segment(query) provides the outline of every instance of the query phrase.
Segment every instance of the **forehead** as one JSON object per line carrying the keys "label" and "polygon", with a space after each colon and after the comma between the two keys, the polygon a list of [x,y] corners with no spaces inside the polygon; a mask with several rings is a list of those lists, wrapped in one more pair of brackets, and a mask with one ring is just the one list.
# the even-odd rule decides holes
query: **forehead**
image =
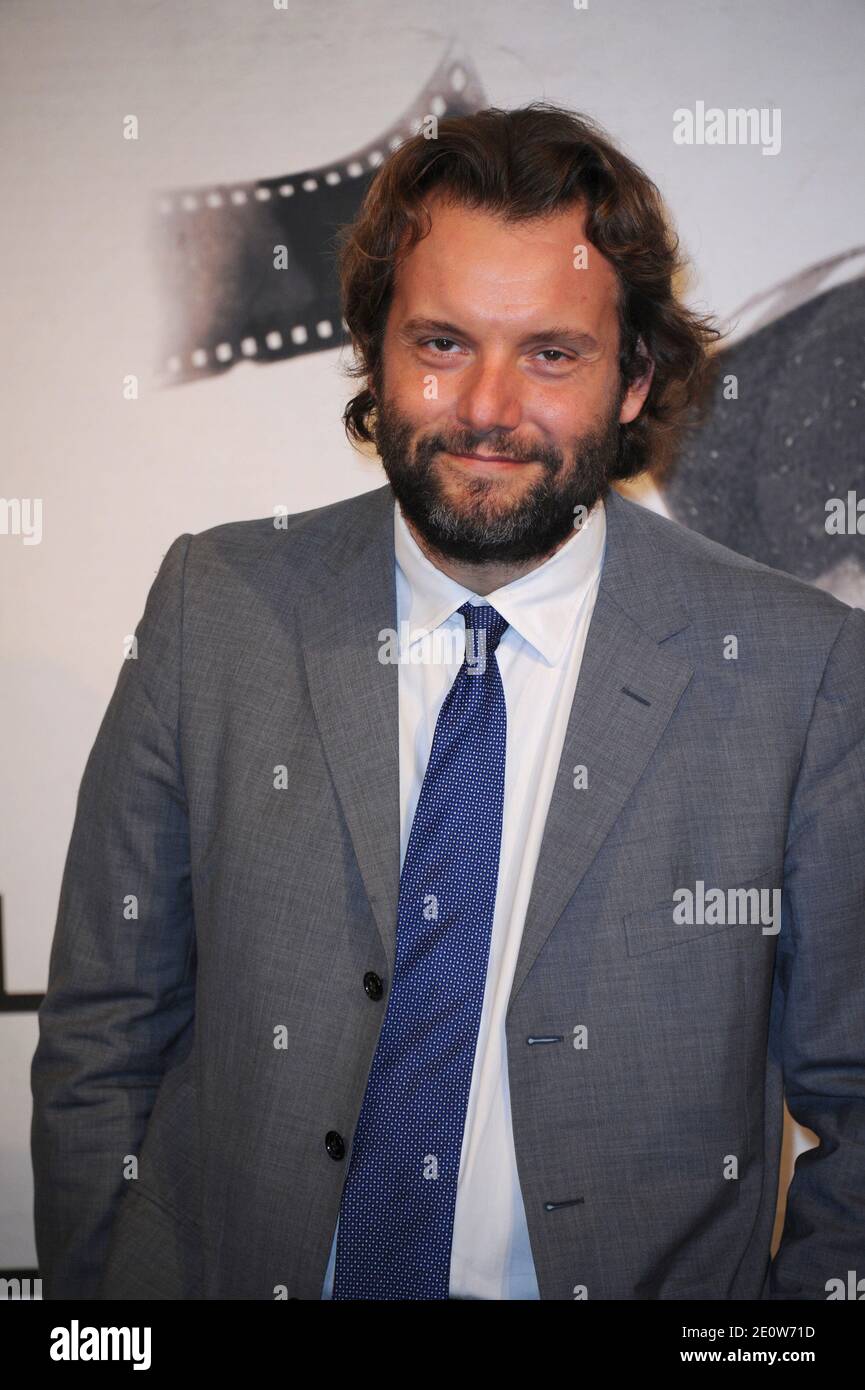
{"label": "forehead", "polygon": [[617,274],[608,259],[585,239],[585,210],[580,204],[547,217],[511,223],[488,211],[471,208],[434,196],[425,201],[431,220],[430,232],[397,265],[393,298],[394,316],[421,311],[441,317],[475,315],[492,323],[509,323],[517,331],[540,318],[551,322],[561,320],[565,308],[580,314],[580,327],[611,328],[616,321],[619,289]]}

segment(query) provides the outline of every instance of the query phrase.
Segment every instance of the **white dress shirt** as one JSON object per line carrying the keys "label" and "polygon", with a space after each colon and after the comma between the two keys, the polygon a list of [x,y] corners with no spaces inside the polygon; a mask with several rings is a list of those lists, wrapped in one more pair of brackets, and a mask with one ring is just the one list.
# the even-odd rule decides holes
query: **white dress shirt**
{"label": "white dress shirt", "polygon": [[[402,866],[440,711],[465,655],[465,622],[456,610],[466,601],[491,604],[509,624],[495,652],[504,689],[507,715],[507,750],[500,864],[485,991],[461,1152],[450,1268],[450,1297],[496,1300],[539,1299],[515,1156],[511,1121],[505,1017],[538,856],[601,574],[606,538],[604,501],[599,501],[582,527],[553,556],[527,574],[482,598],[447,576],[429,561],[412,537],[397,503],[394,508],[399,665],[400,862]],[[337,1235],[335,1231],[321,1297],[331,1299]]]}

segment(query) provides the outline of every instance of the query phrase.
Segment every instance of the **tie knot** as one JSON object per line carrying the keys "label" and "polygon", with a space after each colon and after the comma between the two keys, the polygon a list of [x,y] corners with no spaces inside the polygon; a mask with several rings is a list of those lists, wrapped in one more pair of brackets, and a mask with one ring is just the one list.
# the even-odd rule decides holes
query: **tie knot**
{"label": "tie knot", "polygon": [[483,640],[487,654],[492,656],[509,624],[495,608],[488,604],[475,606],[468,601],[459,608],[458,612],[464,617],[467,633],[471,632],[473,636],[473,651],[478,652],[479,633],[484,633]]}

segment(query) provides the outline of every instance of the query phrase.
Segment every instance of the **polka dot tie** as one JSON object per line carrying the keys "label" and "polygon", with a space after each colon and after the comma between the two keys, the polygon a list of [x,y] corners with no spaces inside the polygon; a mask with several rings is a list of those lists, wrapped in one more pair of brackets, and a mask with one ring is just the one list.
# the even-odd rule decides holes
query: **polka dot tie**
{"label": "polka dot tie", "polygon": [[466,603],[458,610],[466,622],[466,656],[440,711],[400,879],[395,973],[353,1143],[339,1216],[332,1299],[423,1300],[447,1299],[459,1163],[485,985],[499,869],[506,756],[506,704],[495,651],[508,624],[492,606]]}

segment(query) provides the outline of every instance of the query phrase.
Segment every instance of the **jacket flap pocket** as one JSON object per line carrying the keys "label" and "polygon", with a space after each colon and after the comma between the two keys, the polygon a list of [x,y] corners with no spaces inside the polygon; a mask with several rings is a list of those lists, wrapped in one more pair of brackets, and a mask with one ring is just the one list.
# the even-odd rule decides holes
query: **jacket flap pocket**
{"label": "jacket flap pocket", "polygon": [[[735,943],[745,942],[755,935],[776,935],[780,925],[780,887],[778,870],[773,863],[744,877],[726,874],[681,884],[692,894],[690,901],[679,896],[674,898],[672,889],[666,898],[647,907],[634,909],[623,915],[627,953],[632,956],[683,945],[718,936]],[[721,890],[722,897],[718,901],[717,890]]]}

